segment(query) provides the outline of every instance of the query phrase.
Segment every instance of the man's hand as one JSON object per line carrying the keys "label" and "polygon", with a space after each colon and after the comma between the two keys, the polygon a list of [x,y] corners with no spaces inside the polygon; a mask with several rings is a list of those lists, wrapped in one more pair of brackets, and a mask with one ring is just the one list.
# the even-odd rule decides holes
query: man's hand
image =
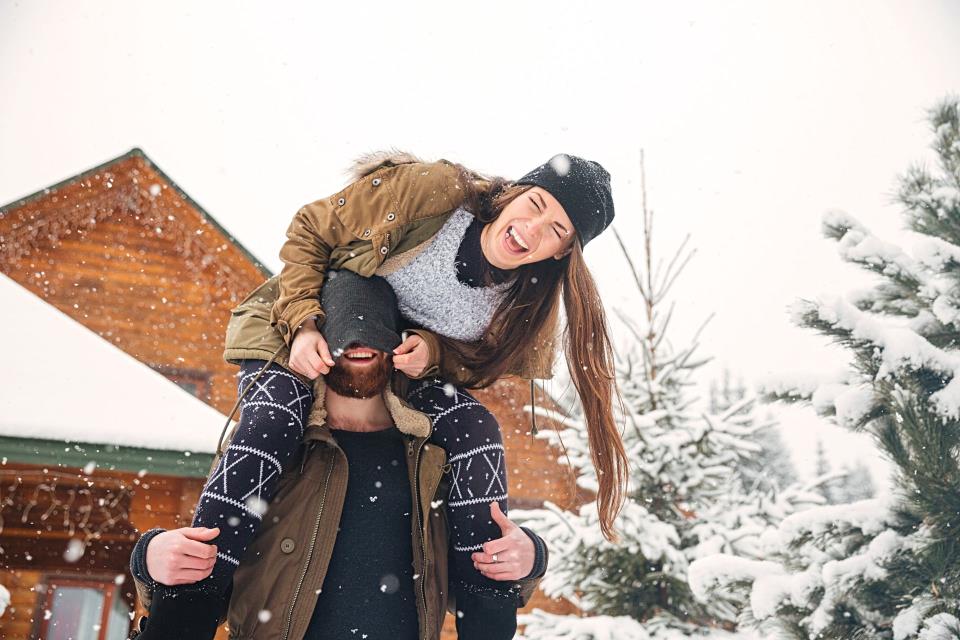
{"label": "man's hand", "polygon": [[418,378],[426,368],[429,360],[429,349],[424,340],[416,334],[412,334],[403,341],[393,352],[393,362],[394,368],[401,371],[411,378]]}
{"label": "man's hand", "polygon": [[206,542],[219,536],[220,528],[186,527],[160,533],[150,540],[146,553],[147,571],[153,579],[161,584],[169,586],[194,583],[211,575],[216,559],[217,547]]}
{"label": "man's hand", "polygon": [[504,515],[497,502],[491,502],[490,508],[493,519],[500,527],[504,537],[484,543],[482,552],[474,552],[471,557],[477,569],[485,576],[494,580],[507,581],[518,580],[529,575],[533,568],[535,560],[535,550],[534,543],[526,533]]}
{"label": "man's hand", "polygon": [[327,374],[334,365],[334,360],[330,353],[328,346],[313,318],[308,318],[300,328],[296,330],[291,347],[289,365],[292,370],[313,380],[322,374]]}

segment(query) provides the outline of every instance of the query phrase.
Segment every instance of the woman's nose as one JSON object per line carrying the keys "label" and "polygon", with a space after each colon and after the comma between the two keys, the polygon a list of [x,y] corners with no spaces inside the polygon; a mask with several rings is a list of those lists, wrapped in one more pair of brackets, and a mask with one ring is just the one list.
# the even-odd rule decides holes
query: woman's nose
{"label": "woman's nose", "polygon": [[528,221],[525,228],[528,234],[532,239],[538,237],[541,231],[543,223],[540,218],[536,218]]}

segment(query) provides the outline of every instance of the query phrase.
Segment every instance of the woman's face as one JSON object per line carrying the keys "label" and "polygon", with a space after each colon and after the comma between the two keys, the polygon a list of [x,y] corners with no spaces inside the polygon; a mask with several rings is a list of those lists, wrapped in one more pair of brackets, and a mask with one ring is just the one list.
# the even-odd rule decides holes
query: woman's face
{"label": "woman's face", "polygon": [[513,269],[525,264],[537,262],[549,258],[559,259],[566,255],[577,238],[573,225],[560,203],[545,189],[535,186],[513,199],[503,210],[497,219],[485,225],[481,233],[481,248],[486,259],[494,266],[501,269]]}

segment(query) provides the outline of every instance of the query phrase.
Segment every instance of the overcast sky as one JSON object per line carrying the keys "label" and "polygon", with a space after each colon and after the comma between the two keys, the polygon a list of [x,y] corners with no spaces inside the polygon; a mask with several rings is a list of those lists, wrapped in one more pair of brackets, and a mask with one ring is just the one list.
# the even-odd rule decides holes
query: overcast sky
{"label": "overcast sky", "polygon": [[[785,309],[794,299],[861,286],[868,280],[838,260],[832,244],[819,236],[820,216],[831,207],[848,211],[889,240],[904,238],[898,208],[891,200],[895,177],[913,161],[932,161],[925,110],[945,94],[960,90],[960,4],[954,2],[482,2],[251,3],[247,2],[0,2],[0,203],[7,203],[139,146],[256,256],[276,272],[285,228],[299,206],[342,188],[346,164],[360,153],[393,145],[430,159],[448,158],[487,172],[515,178],[561,150],[599,161],[612,173],[618,232],[640,247],[639,150],[646,156],[648,200],[655,213],[657,257],[668,259],[687,233],[696,254],[674,287],[673,343],[682,345],[711,313],[716,313],[701,336],[701,354],[717,358],[703,370],[703,386],[726,365],[752,384],[771,374],[841,367],[847,356],[790,323]],[[818,421],[809,410],[781,412],[800,472],[810,472],[816,436],[826,438],[838,464],[863,453],[862,440]],[[626,265],[611,233],[590,242],[585,254],[608,305],[639,313],[637,294],[623,285]]]}

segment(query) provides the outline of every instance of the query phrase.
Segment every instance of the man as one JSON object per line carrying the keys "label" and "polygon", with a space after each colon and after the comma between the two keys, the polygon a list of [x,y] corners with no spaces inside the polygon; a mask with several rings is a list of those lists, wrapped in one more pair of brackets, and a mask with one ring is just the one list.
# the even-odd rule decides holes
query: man
{"label": "man", "polygon": [[[400,320],[392,290],[381,277],[364,278],[347,271],[332,272],[323,287],[324,336],[337,362],[327,375],[314,380],[309,423],[296,459],[284,465],[277,492],[268,507],[260,505],[262,523],[233,576],[228,616],[232,637],[265,639],[362,638],[439,638],[445,609],[452,604],[447,583],[451,581],[444,500],[447,495],[445,451],[427,441],[432,425],[428,416],[412,409],[403,399],[406,378],[393,370],[391,352],[401,341],[398,333]],[[152,617],[141,622],[144,637],[196,637],[189,619],[170,620],[157,613],[168,594],[177,592],[161,585],[186,585],[207,579],[218,554],[229,553],[229,534],[238,524],[226,521],[222,527],[148,531],[138,543],[130,563],[140,597],[150,608]],[[461,593],[456,604],[458,633],[461,638],[512,638],[516,628],[516,607],[526,603],[546,569],[546,547],[536,535],[511,523],[493,503],[490,511],[505,535],[477,554],[478,565],[510,580],[501,598],[492,598],[486,593]],[[229,460],[218,454],[208,484],[228,477]],[[261,382],[264,394],[272,393],[266,407],[284,403],[269,382]],[[204,626],[221,617],[215,602],[206,606]],[[256,372],[262,363],[246,360],[243,372]],[[282,366],[265,374],[285,375]],[[257,404],[255,392],[245,407]]]}

